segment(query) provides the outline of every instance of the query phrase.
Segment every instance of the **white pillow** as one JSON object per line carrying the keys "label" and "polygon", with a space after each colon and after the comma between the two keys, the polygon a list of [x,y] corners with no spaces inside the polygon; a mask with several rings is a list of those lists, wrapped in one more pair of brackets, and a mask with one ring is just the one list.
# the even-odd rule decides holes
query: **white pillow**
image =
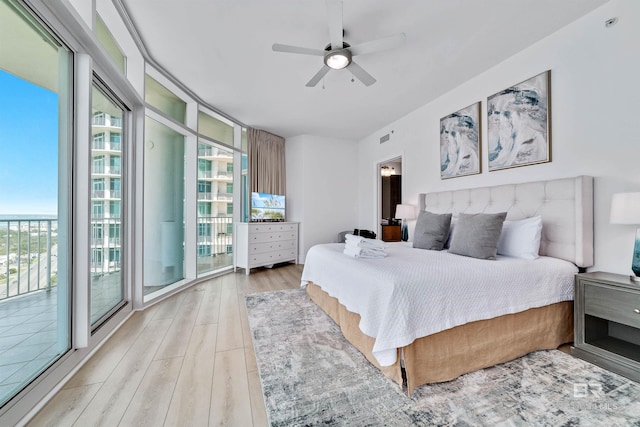
{"label": "white pillow", "polygon": [[540,216],[538,216],[516,221],[504,221],[501,235],[498,243],[497,254],[524,259],[533,260],[539,258],[539,251],[542,227],[542,221]]}

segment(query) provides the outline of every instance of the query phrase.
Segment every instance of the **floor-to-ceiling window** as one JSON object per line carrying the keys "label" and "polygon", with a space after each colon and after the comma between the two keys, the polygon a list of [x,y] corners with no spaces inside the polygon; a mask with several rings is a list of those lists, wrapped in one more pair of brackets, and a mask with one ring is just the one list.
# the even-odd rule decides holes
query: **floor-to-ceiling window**
{"label": "floor-to-ceiling window", "polygon": [[228,172],[228,165],[233,163],[233,151],[218,144],[211,143],[201,140],[198,144],[198,200],[197,221],[198,225],[197,246],[197,274],[200,275],[232,265],[233,261],[232,255],[233,209],[233,174]]}
{"label": "floor-to-ceiling window", "polygon": [[51,32],[17,1],[0,0],[0,126],[2,130],[0,164],[1,175],[0,206],[0,406],[8,401],[69,349],[71,345],[70,323],[71,255],[71,146],[72,54]]}
{"label": "floor-to-ceiling window", "polygon": [[[198,111],[198,132],[200,136],[198,143],[198,209],[197,272],[198,276],[230,267],[233,263],[233,224],[234,176],[233,171],[235,138],[234,123],[222,117],[202,111]],[[212,187],[208,195],[202,192],[200,183],[207,183]],[[206,209],[202,209],[205,204],[209,205]]]}
{"label": "floor-to-ceiling window", "polygon": [[[92,190],[91,197],[93,207],[101,207],[91,209],[90,218],[92,234],[89,244],[92,256],[90,268],[90,319],[92,326],[96,327],[103,320],[124,304],[124,278],[121,258],[124,248],[120,231],[125,223],[122,208],[123,196],[121,190],[121,183],[123,175],[121,164],[123,153],[122,142],[124,107],[100,81],[96,80],[92,90],[92,139],[91,156],[94,167],[91,173]],[[95,168],[97,160],[102,167]],[[105,204],[108,208],[106,215],[104,210]],[[108,168],[104,167],[105,163],[109,164]]]}

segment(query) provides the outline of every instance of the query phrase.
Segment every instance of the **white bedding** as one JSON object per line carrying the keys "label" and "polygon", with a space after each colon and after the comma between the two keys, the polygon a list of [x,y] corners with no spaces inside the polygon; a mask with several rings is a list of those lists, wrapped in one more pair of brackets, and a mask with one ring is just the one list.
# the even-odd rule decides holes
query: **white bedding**
{"label": "white bedding", "polygon": [[578,271],[576,266],[569,262],[549,257],[527,260],[498,256],[497,260],[482,260],[450,254],[446,251],[432,251],[412,248],[410,242],[388,243],[386,259],[353,258],[343,254],[344,244],[325,244],[312,247],[307,254],[302,275],[302,286],[312,282],[337,299],[349,310],[361,315],[360,328],[363,333],[375,339],[373,354],[382,367],[396,363],[397,348],[407,345],[416,339],[470,322],[491,318],[563,301],[573,300],[574,274]]}

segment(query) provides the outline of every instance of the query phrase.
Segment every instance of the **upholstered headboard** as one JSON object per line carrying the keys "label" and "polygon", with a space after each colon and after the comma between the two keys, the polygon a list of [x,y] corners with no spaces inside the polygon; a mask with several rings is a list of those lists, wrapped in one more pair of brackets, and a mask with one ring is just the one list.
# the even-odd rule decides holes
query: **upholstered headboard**
{"label": "upholstered headboard", "polygon": [[593,178],[588,176],[578,177],[488,187],[420,194],[420,209],[438,213],[451,212],[455,215],[459,213],[486,213],[507,212],[507,220],[516,220],[541,215],[543,226],[540,248],[540,254],[570,261],[581,267],[593,266]]}

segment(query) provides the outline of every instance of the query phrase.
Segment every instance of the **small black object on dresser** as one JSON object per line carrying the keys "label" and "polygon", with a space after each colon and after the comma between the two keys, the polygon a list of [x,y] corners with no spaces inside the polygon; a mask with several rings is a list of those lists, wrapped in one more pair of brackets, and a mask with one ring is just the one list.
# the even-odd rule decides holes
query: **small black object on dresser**
{"label": "small black object on dresser", "polygon": [[640,381],[640,284],[630,280],[629,276],[601,272],[577,273],[575,281],[574,328],[574,346],[570,349],[573,355],[636,381]]}

